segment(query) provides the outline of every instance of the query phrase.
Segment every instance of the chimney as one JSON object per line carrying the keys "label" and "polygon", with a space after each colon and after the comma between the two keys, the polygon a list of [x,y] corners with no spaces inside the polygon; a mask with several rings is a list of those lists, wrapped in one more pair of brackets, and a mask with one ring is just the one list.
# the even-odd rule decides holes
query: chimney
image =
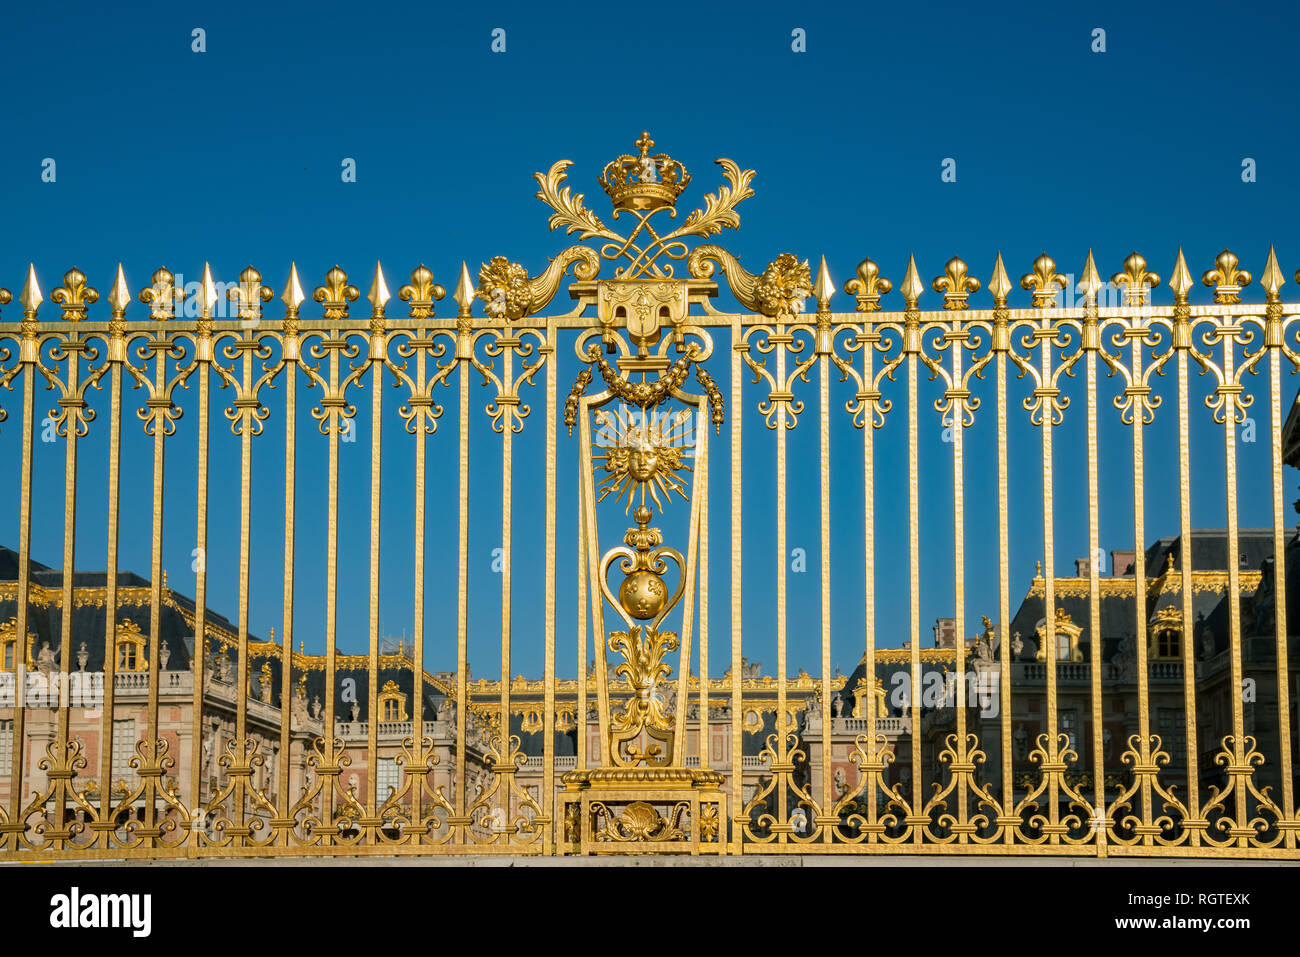
{"label": "chimney", "polygon": [[938,618],[933,629],[936,648],[956,648],[956,618]]}
{"label": "chimney", "polygon": [[1111,550],[1112,576],[1117,577],[1125,577],[1134,575],[1135,552],[1131,549],[1126,550]]}
{"label": "chimney", "polygon": [[1080,558],[1075,560],[1076,570],[1076,576],[1080,578],[1085,578],[1089,576],[1090,572],[1090,560],[1086,558]]}

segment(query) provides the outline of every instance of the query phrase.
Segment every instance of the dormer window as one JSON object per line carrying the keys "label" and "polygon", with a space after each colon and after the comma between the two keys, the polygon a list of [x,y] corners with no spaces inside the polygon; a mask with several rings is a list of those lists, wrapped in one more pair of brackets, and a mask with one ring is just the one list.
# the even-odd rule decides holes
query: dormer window
{"label": "dormer window", "polygon": [[1183,630],[1180,610],[1173,606],[1166,606],[1158,611],[1150,623],[1149,628],[1148,654],[1151,659],[1176,659],[1181,657]]}
{"label": "dormer window", "polygon": [[139,627],[127,618],[118,625],[115,641],[116,652],[115,658],[117,672],[135,672],[148,670],[148,662],[146,647],[146,640]]}
{"label": "dormer window", "polygon": [[406,708],[406,695],[400,691],[394,681],[390,680],[385,683],[378,696],[378,711],[380,720],[384,722],[391,722],[404,721],[408,719]]}
{"label": "dormer window", "polygon": [[19,662],[23,662],[28,670],[33,669],[32,651],[35,635],[29,633],[25,649],[21,648],[18,638],[17,629],[17,617],[10,619],[6,622],[0,624],[0,671],[7,672],[14,672]]}
{"label": "dormer window", "polygon": [[[1055,643],[1055,660],[1059,662],[1078,662],[1084,660],[1079,644],[1082,629],[1075,624],[1063,608],[1057,607],[1054,621]],[[1045,651],[1047,647],[1047,628],[1045,620],[1037,629],[1038,645],[1037,660],[1042,661],[1046,660]]]}

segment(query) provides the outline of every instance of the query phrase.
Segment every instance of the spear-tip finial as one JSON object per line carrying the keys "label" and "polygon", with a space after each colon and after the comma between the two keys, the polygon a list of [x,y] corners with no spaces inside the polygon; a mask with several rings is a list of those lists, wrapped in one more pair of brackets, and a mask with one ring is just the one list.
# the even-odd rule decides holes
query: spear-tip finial
{"label": "spear-tip finial", "polygon": [[1266,266],[1261,276],[1261,285],[1265,291],[1268,301],[1275,302],[1280,300],[1280,289],[1286,283],[1278,264],[1274,247],[1271,243]]}
{"label": "spear-tip finial", "polygon": [[219,299],[215,283],[212,274],[209,263],[205,261],[203,273],[200,281],[199,298],[199,313],[201,318],[212,319],[213,311]]}
{"label": "spear-tip finial", "polygon": [[23,306],[25,315],[35,318],[38,309],[44,300],[34,268],[34,264],[29,263],[29,268],[23,288],[20,294],[20,301]]}
{"label": "spear-tip finial", "polygon": [[371,304],[376,315],[382,315],[385,307],[391,296],[380,263],[377,259],[373,280],[367,296],[368,300]]}
{"label": "spear-tip finial", "polygon": [[463,261],[456,289],[454,293],[454,299],[459,304],[459,317],[470,317],[475,294],[475,288],[465,261]]}
{"label": "spear-tip finial", "polygon": [[1177,303],[1186,304],[1188,291],[1193,287],[1193,280],[1187,267],[1182,247],[1180,245],[1175,266],[1170,279],[1170,288],[1173,292]]}
{"label": "spear-tip finial", "polygon": [[1002,255],[999,249],[996,258],[993,273],[989,283],[989,291],[994,298],[995,304],[1000,307],[1005,305],[1008,295],[1013,287],[1006,271]]}
{"label": "spear-tip finial", "polygon": [[1103,284],[1095,262],[1092,249],[1090,248],[1077,286],[1087,300],[1094,301]]}
{"label": "spear-tip finial", "polygon": [[123,265],[119,262],[111,290],[108,299],[111,309],[112,316],[119,319],[123,317],[127,306],[132,299],[125,278]]}
{"label": "spear-tip finial", "polygon": [[817,300],[819,312],[828,310],[831,297],[835,294],[836,290],[830,276],[824,254],[821,259],[817,277],[813,289],[813,293]]}
{"label": "spear-tip finial", "polygon": [[914,255],[909,255],[909,262],[900,290],[904,297],[906,307],[914,308],[924,290],[915,262]]}
{"label": "spear-tip finial", "polygon": [[286,308],[288,314],[292,316],[297,315],[299,308],[306,298],[296,266],[296,262],[291,261],[291,270],[285,288],[280,297]]}

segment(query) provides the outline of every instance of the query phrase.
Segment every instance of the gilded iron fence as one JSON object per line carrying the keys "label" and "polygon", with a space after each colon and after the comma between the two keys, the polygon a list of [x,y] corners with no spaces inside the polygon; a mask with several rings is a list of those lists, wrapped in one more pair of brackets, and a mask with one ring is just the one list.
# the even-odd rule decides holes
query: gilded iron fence
{"label": "gilded iron fence", "polygon": [[[1296,307],[1282,303],[1283,275],[1271,250],[1262,277],[1263,307],[1238,301],[1251,278],[1226,251],[1203,277],[1214,304],[1192,305],[1193,280],[1180,250],[1170,282],[1172,306],[1148,301],[1160,280],[1136,252],[1106,284],[1089,253],[1076,286],[1043,254],[1021,280],[1031,304],[1011,307],[1012,283],[999,254],[987,285],[993,308],[968,307],[982,285],[956,257],[932,283],[943,308],[922,310],[923,284],[912,260],[899,286],[902,312],[880,310],[893,285],[868,258],[847,285],[857,310],[833,312],[831,275],[785,254],[754,275],[721,246],[683,242],[734,228],[753,173],[721,160],[727,183],[673,232],[656,233],[652,217],[673,205],[690,177],[645,136],[600,179],[616,210],[637,221],[628,237],[614,232],[564,186],[566,162],[537,177],[552,225],[605,244],[568,247],[536,278],[503,257],[482,265],[477,285],[462,265],[452,317],[434,315],[444,291],[422,265],[399,290],[401,317],[377,266],[363,323],[351,314],[360,292],[337,266],[311,294],[322,315],[301,315],[308,296],[291,266],[278,320],[262,314],[273,293],[252,266],[224,290],[206,266],[187,317],[172,273],[160,268],[139,295],[149,317],[127,319],[131,296],[120,266],[107,297],[108,321],[91,318],[100,295],[75,268],[50,295],[62,317],[48,321],[34,267],[19,294],[22,322],[0,324],[0,384],[21,394],[17,570],[7,637],[8,789],[0,811],[0,847],[8,858],[664,851],[703,853],[956,853],[1216,857],[1297,857],[1286,560],[1271,566],[1271,640],[1276,716],[1267,760],[1245,723],[1242,601],[1261,576],[1241,566],[1236,433],[1252,400],[1242,377],[1267,371],[1274,556],[1287,555],[1283,478],[1283,369],[1297,370]],[[223,412],[240,444],[240,601],[233,623],[213,621],[201,562],[192,604],[178,603],[163,574],[163,536],[187,536],[163,521],[165,453],[179,417],[178,388],[189,389],[197,415],[196,550],[208,547],[213,385],[234,396]],[[1063,615],[1055,569],[1054,436],[1067,411],[1062,378],[1083,372],[1089,555],[1100,551],[1098,417],[1117,413],[1133,443],[1132,577],[1103,577],[1095,559],[1071,586],[1086,600],[1086,622]],[[949,709],[923,706],[929,649],[921,649],[919,432],[923,375],[942,385],[934,410],[951,433],[954,616]],[[323,712],[306,706],[307,654],[294,652],[298,388],[318,389],[313,421],[328,448]],[[821,612],[819,673],[788,676],[787,563],[788,436],[804,412],[803,389],[816,398]],[[470,430],[481,426],[501,437],[501,681],[469,680]],[[284,389],[284,613],[279,644],[254,640],[249,629],[251,462],[271,387]],[[831,437],[861,437],[865,633],[859,686],[831,673]],[[1041,442],[1043,567],[1038,661],[1011,646],[1008,419],[1018,398]],[[77,446],[91,428],[90,388],[108,390],[108,513],[102,675],[88,680],[77,618]],[[414,635],[408,652],[384,649],[379,621],[383,421],[395,408],[414,447]],[[337,646],[339,451],[370,388],[369,654],[345,661]],[[996,447],[998,626],[967,643],[965,433],[975,422],[979,388],[992,391]],[[123,630],[118,560],[123,384],[145,393],[137,413],[153,446],[150,578],[134,601],[148,609],[148,627]],[[891,427],[906,432],[908,639],[905,649],[877,647],[877,432]],[[430,454],[457,463],[455,673],[435,677],[426,670],[426,484]],[[1161,404],[1152,382],[1176,373],[1181,557],[1163,570],[1146,567],[1144,432]],[[1192,567],[1191,367],[1213,380],[1206,406],[1223,435],[1226,569]],[[729,442],[730,671],[708,675],[708,432]],[[777,659],[774,680],[749,673],[744,652],[744,529],[757,520],[775,522]],[[33,443],[51,419],[65,452],[63,575],[48,588],[32,579]],[[511,553],[513,440],[530,416],[525,388],[543,396],[544,541],[539,558],[520,567]],[[579,430],[578,634],[556,630],[559,425]],[[512,679],[510,605],[519,570],[542,578],[544,674],[539,683]],[[747,515],[741,452],[757,421],[772,440],[775,515]],[[1192,639],[1196,594],[1226,586],[1226,644],[1221,655]],[[1130,656],[1103,657],[1102,624],[1104,598],[1132,596]],[[168,607],[188,611],[193,633],[186,671],[169,670],[160,634]],[[1106,726],[1107,687],[1129,680],[1137,719],[1115,751]],[[367,716],[339,714],[338,673],[343,666],[365,671]],[[145,725],[124,768],[115,738],[121,702],[142,702]],[[904,706],[890,710],[875,682],[885,660],[907,670]],[[1084,688],[1087,735],[1061,723],[1060,694]],[[1180,747],[1149,705],[1157,691],[1179,701]],[[37,647],[34,614],[56,606],[59,648]],[[687,533],[669,544],[652,521],[672,510],[675,495]],[[598,517],[617,523],[611,498],[637,523],[611,548]],[[163,734],[162,698],[189,702],[184,728]],[[1043,716],[1030,742],[1012,719],[1021,698]],[[441,395],[458,392],[456,430],[438,432]],[[1207,744],[1207,688],[1224,710],[1222,734]],[[410,694],[379,684],[385,668],[410,665]],[[571,269],[573,310],[543,315]],[[572,347],[581,371],[572,386],[559,380],[559,353]],[[1178,600],[1152,617],[1147,602],[1157,578]],[[742,312],[713,306],[719,268]],[[472,410],[475,378],[490,386],[486,420]],[[843,409],[831,404],[832,375],[854,388]],[[57,408],[41,422],[36,386],[54,390]],[[1001,708],[990,716],[977,711],[988,686],[1000,689]],[[557,657],[575,653],[577,679],[557,678]],[[1108,412],[1098,372],[1120,383]],[[209,722],[218,710],[231,716],[225,738]],[[402,773],[379,782],[386,751]],[[524,753],[523,737],[541,733],[540,754]],[[345,776],[364,754],[364,786]],[[729,395],[708,371],[726,363]],[[725,759],[711,758],[717,725]],[[627,628],[607,630],[607,607]]]}

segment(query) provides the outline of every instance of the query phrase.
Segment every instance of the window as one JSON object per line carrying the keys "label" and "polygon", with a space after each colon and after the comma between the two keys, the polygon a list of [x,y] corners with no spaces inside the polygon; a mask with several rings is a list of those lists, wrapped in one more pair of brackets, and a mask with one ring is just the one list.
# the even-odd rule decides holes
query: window
{"label": "window", "polygon": [[401,786],[401,773],[395,758],[378,758],[376,771],[377,777],[377,791],[378,799],[382,802],[387,800]]}
{"label": "window", "polygon": [[399,720],[400,710],[400,703],[396,700],[391,698],[383,701],[383,709],[382,720],[390,722]]}
{"label": "window", "polygon": [[1071,636],[1067,633],[1057,633],[1057,661],[1071,661],[1073,654]]}
{"label": "window", "polygon": [[1067,736],[1067,747],[1077,753],[1077,729],[1075,712],[1072,710],[1058,712],[1058,724],[1061,732]]}
{"label": "window", "polygon": [[1158,708],[1157,713],[1157,730],[1161,740],[1161,748],[1169,753],[1175,762],[1185,756],[1186,745],[1185,716],[1181,709],[1173,708]]}
{"label": "window", "polygon": [[17,619],[15,617],[0,623],[0,670],[7,672],[14,672],[18,664],[25,660],[30,670],[31,662],[32,645],[35,635],[29,632],[25,658],[18,642],[17,625]]}
{"label": "window", "polygon": [[133,671],[137,670],[137,650],[135,645],[129,642],[124,641],[118,643],[117,668],[120,671]]}
{"label": "window", "polygon": [[1157,657],[1164,658],[1177,658],[1181,654],[1179,633],[1172,630],[1163,630],[1157,634]]}
{"label": "window", "polygon": [[128,762],[135,752],[136,737],[135,732],[135,722],[132,718],[123,720],[114,720],[112,736],[112,776],[114,780],[129,778],[133,772]]}
{"label": "window", "polygon": [[7,779],[12,772],[12,746],[13,720],[2,720],[0,724],[0,775]]}

